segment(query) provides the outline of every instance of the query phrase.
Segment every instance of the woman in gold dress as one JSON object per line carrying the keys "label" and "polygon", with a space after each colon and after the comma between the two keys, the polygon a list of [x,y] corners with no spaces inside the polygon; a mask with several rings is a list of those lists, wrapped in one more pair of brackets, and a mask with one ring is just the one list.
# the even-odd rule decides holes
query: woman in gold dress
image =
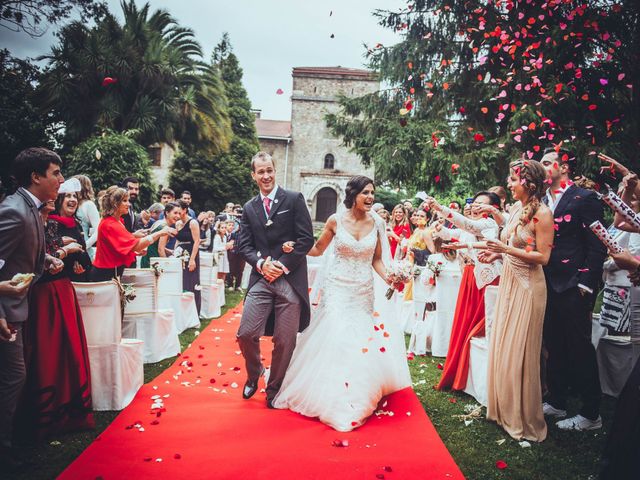
{"label": "woman in gold dress", "polygon": [[487,240],[487,251],[482,253],[483,261],[495,260],[497,255],[502,255],[504,263],[490,341],[488,373],[488,395],[487,418],[496,421],[514,439],[541,442],[546,438],[547,428],[542,409],[542,396],[540,378],[540,359],[544,316],[546,304],[546,284],[542,266],[548,263],[552,247],[554,234],[552,211],[541,202],[545,189],[546,173],[540,162],[522,160],[511,163],[508,185],[516,204],[511,209],[509,220],[501,235],[501,240]]}

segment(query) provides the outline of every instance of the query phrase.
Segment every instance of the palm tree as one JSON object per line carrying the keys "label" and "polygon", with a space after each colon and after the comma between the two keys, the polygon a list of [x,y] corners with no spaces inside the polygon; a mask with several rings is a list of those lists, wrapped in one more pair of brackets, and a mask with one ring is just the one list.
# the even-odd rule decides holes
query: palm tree
{"label": "palm tree", "polygon": [[148,3],[138,8],[133,0],[121,2],[124,18],[122,25],[111,13],[106,13],[92,29],[79,22],[73,22],[61,30],[60,41],[45,58],[50,61],[40,84],[39,95],[42,106],[53,111],[56,118],[64,123],[66,143],[76,143],[104,128],[122,132],[131,131],[141,144],[147,145],[157,142],[180,143],[215,154],[228,148],[231,130],[226,108],[227,102],[218,74],[202,61],[202,51],[191,29],[181,27],[166,10],[151,11]]}

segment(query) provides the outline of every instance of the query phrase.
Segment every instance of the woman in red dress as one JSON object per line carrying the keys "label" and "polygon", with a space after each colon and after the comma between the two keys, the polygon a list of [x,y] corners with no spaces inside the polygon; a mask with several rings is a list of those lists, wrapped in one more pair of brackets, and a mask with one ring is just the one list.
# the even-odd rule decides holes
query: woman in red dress
{"label": "woman in red dress", "polygon": [[98,228],[98,237],[96,253],[90,278],[94,282],[111,280],[122,275],[124,268],[133,263],[137,254],[141,254],[150,245],[156,242],[159,238],[170,234],[175,235],[175,228],[165,227],[149,235],[137,232],[133,233],[128,232],[122,222],[121,217],[127,214],[130,205],[128,192],[123,188],[111,185],[101,199],[102,219]]}
{"label": "woman in red dress", "polygon": [[[81,312],[70,276],[83,270],[82,263],[86,265],[89,259],[81,244],[61,234],[70,229],[68,219],[72,219],[78,204],[75,193],[60,194],[58,212],[49,218],[49,213],[55,208],[52,201],[45,204],[41,212],[45,225],[45,236],[47,253],[63,260],[65,264],[63,271],[55,275],[46,272],[33,287],[26,333],[27,383],[25,392],[26,420],[37,439],[42,440],[53,435],[73,431],[90,429],[95,426],[92,410],[89,357]],[[78,238],[84,243],[81,231],[77,225],[73,237]]]}
{"label": "woman in red dress", "polygon": [[467,217],[449,208],[442,206],[432,198],[427,201],[430,207],[441,214],[443,218],[456,226],[455,231],[441,227],[438,236],[444,240],[458,240],[457,248],[462,247],[460,253],[465,262],[454,315],[448,351],[442,375],[437,390],[451,388],[455,390],[462,390],[466,387],[469,365],[469,351],[471,338],[483,335],[485,322],[484,293],[486,285],[498,285],[501,263],[497,261],[490,264],[480,263],[474,249],[469,247],[475,242],[487,239],[496,239],[498,234],[498,225],[491,215],[499,206],[499,199],[496,194],[488,192],[478,192],[471,203],[466,209]]}
{"label": "woman in red dress", "polygon": [[[395,259],[397,249],[403,239],[408,239],[411,235],[411,230],[406,211],[402,205],[398,204],[393,208],[387,230],[387,234],[390,246],[392,259]],[[400,255],[401,251],[397,253]]]}

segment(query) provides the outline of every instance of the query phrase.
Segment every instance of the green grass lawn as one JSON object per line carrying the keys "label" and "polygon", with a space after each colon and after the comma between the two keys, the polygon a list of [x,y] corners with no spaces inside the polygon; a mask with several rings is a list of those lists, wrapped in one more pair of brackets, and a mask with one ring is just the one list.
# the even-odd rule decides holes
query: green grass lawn
{"label": "green grass lawn", "polygon": [[[459,417],[478,404],[474,399],[466,394],[435,391],[433,387],[438,381],[441,371],[436,366],[445,359],[419,356],[409,362],[415,390],[432,422],[455,460],[468,480],[500,479],[519,480],[585,480],[597,478],[597,466],[611,420],[615,403],[615,399],[607,398],[603,399],[602,414],[605,424],[603,430],[586,433],[569,433],[561,432],[551,424],[548,437],[542,444],[532,444],[527,448],[522,447],[495,424],[485,419],[486,410],[482,408],[479,416],[466,425],[464,419]],[[32,459],[34,465],[26,474],[12,476],[0,471],[0,477],[12,480],[35,480],[55,478],[69,464],[113,421],[119,412],[96,412],[95,417],[97,426],[94,431],[63,435],[38,445],[25,447],[23,452]],[[144,365],[145,382],[149,382],[171,365],[175,361],[175,357],[157,363]],[[182,350],[186,349],[196,336],[196,329],[190,329],[179,336]],[[242,298],[241,293],[227,293],[227,306],[223,309],[223,313],[236,305]],[[498,460],[506,462],[508,467],[502,471],[495,467]],[[212,320],[204,320],[201,329],[206,327]],[[575,405],[568,414],[575,413]],[[425,471],[425,479],[430,478]]]}

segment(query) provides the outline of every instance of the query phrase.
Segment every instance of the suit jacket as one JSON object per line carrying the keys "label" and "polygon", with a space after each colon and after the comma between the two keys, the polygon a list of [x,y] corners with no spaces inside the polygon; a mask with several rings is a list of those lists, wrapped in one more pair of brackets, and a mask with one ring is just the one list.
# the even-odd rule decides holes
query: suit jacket
{"label": "suit jacket", "polygon": [[[0,270],[0,280],[10,280],[16,273],[35,273],[32,286],[43,273],[45,260],[45,248],[44,227],[39,212],[30,196],[24,189],[20,188],[16,193],[7,197],[0,205],[0,259],[4,260],[4,265]],[[0,317],[4,318],[11,323],[18,323],[26,321],[28,316],[28,291],[21,297],[0,296]]]}
{"label": "suit jacket", "polygon": [[127,230],[128,231],[132,233],[135,231],[136,222],[137,218],[132,206],[130,206],[127,215],[123,216],[122,219],[124,225]]}
{"label": "suit jacket", "polygon": [[[545,276],[548,284],[558,294],[580,284],[590,288],[596,293],[602,277],[603,263],[606,256],[606,248],[590,230],[589,225],[597,220],[603,223],[603,205],[595,192],[572,185],[563,194],[553,214],[555,226],[554,243],[548,265],[544,267]],[[546,195],[542,200],[547,204]]]}
{"label": "suit jacket", "polygon": [[[268,219],[259,194],[244,205],[238,242],[238,251],[253,268],[250,278],[248,290],[262,277],[256,268],[258,261],[270,257],[281,262],[290,272],[282,276],[291,286],[303,302],[299,328],[301,332],[309,325],[310,311],[306,255],[312,247],[314,242],[312,222],[302,193],[284,190],[279,186]],[[295,241],[294,251],[285,254],[282,250],[282,244],[287,241]],[[269,335],[273,333],[274,311],[267,323],[266,334]]]}

